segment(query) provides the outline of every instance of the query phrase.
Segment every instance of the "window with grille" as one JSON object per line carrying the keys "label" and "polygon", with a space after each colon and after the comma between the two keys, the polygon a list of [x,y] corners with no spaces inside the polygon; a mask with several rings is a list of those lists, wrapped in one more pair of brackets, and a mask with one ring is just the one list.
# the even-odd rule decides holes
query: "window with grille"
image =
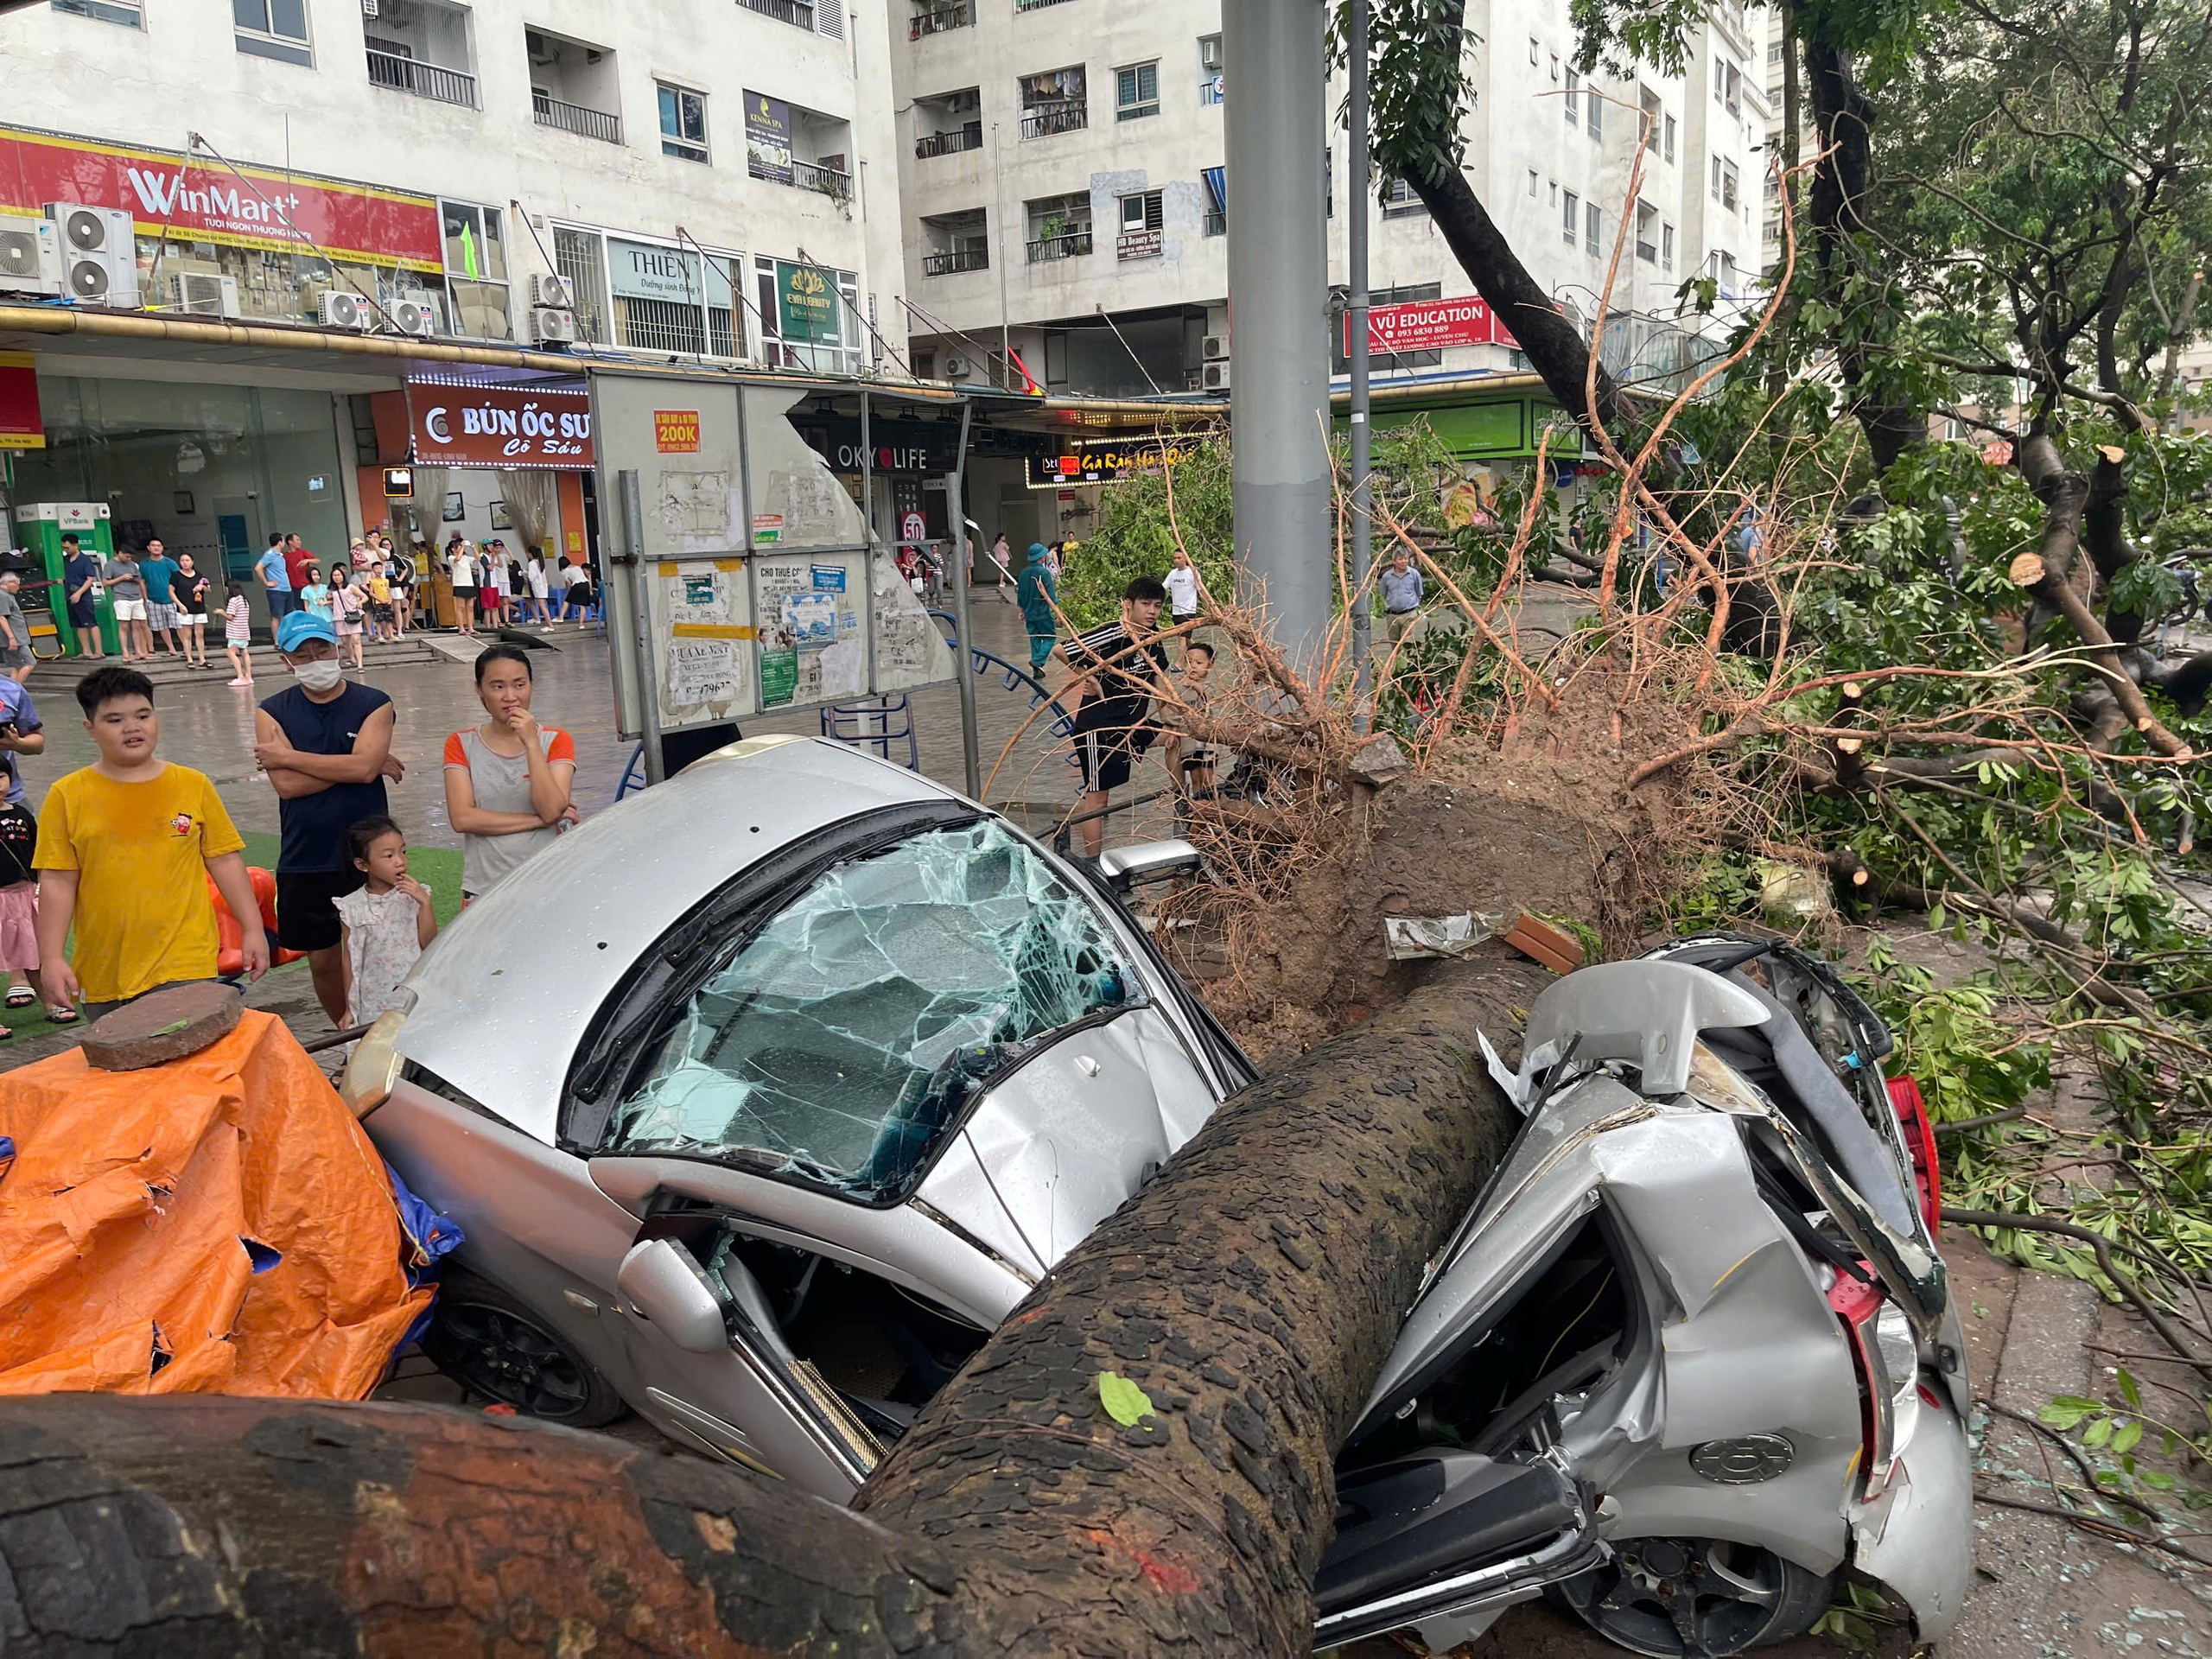
{"label": "window with grille", "polygon": [[1158,62],[1154,60],[1116,69],[1116,117],[1121,121],[1159,115]]}
{"label": "window with grille", "polygon": [[703,163],[709,161],[704,95],[666,83],[657,83],[659,119],[664,155]]}
{"label": "window with grille", "polygon": [[556,226],[551,237],[556,270],[570,282],[575,297],[574,314],[580,339],[595,344],[611,343],[607,326],[607,292],[602,238],[596,232]]}
{"label": "window with grille", "polygon": [[1125,232],[1157,231],[1163,227],[1163,192],[1153,191],[1120,197],[1121,229]]}
{"label": "window with grille", "polygon": [[632,349],[664,353],[703,354],[707,345],[699,306],[674,300],[653,300],[626,296],[621,306],[621,345]]}

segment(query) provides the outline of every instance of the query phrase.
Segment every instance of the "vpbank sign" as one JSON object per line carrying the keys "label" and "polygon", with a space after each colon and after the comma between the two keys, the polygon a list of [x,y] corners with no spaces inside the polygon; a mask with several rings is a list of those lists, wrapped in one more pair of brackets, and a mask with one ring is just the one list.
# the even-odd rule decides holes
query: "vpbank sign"
{"label": "vpbank sign", "polygon": [[98,141],[0,124],[0,210],[36,214],[44,202],[64,201],[129,210],[139,234],[279,251],[318,245],[340,258],[432,271],[442,269],[439,217],[435,198],[255,165],[226,165],[210,157],[104,143]]}

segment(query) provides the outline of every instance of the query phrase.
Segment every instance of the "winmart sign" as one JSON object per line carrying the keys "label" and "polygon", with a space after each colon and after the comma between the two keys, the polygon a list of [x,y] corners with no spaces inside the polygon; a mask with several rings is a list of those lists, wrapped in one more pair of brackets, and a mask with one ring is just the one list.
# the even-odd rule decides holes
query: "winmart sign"
{"label": "winmart sign", "polygon": [[[1369,347],[1370,354],[1378,355],[1492,344],[1517,349],[1517,341],[1497,320],[1490,306],[1478,296],[1412,302],[1372,308],[1369,314]],[[1345,313],[1344,327],[1344,350],[1348,356],[1351,348],[1350,312]]]}

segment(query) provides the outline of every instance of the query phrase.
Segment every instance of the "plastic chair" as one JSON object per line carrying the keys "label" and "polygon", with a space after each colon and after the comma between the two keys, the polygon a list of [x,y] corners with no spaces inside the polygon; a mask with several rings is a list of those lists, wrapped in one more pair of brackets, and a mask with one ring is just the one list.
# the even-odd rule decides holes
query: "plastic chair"
{"label": "plastic chair", "polygon": [[908,754],[901,764],[907,769],[919,771],[918,741],[912,710],[906,693],[894,692],[853,702],[828,705],[821,712],[821,734],[836,741],[870,750],[887,760],[893,760],[892,746],[903,741]]}
{"label": "plastic chair", "polygon": [[644,743],[640,741],[635,747],[619,782],[615,798],[618,802],[633,790],[641,790],[645,787],[645,757]]}

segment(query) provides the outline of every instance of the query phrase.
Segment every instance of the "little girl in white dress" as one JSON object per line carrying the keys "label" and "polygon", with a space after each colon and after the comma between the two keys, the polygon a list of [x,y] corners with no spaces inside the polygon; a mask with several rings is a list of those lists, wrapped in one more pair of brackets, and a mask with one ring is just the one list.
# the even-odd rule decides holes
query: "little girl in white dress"
{"label": "little girl in white dress", "polygon": [[348,1027],[365,1027],[384,1012],[400,1007],[399,986],[437,931],[430,892],[409,874],[404,834],[391,817],[375,815],[353,823],[346,832],[353,865],[365,875],[365,887],[333,900],[341,920]]}

